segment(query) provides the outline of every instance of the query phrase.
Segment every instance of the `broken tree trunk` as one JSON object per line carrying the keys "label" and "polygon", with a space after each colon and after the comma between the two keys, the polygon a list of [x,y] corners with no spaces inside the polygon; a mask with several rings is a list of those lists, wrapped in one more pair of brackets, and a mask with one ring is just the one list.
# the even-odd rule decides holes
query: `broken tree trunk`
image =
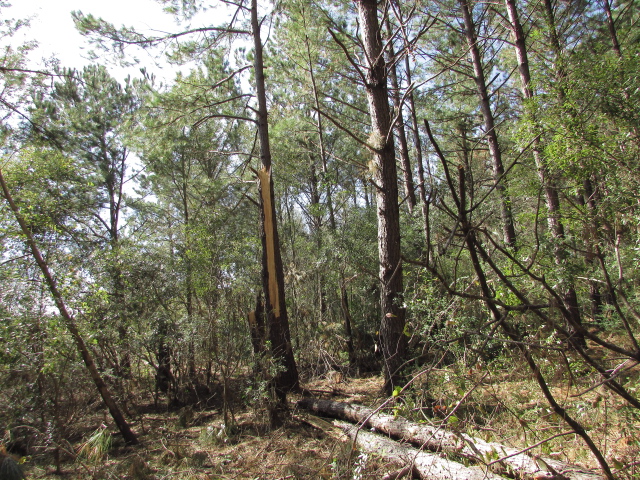
{"label": "broken tree trunk", "polygon": [[412,473],[422,479],[447,480],[504,480],[504,477],[486,471],[478,467],[467,467],[457,462],[448,460],[437,454],[424,452],[412,447],[407,446],[385,437],[361,430],[346,422],[337,421],[333,423],[342,429],[349,437],[353,439],[360,450],[374,454],[391,463],[401,466],[410,466]]}
{"label": "broken tree trunk", "polygon": [[531,457],[517,449],[486,441],[459,432],[447,431],[440,427],[413,423],[401,417],[378,413],[373,409],[358,405],[310,398],[303,398],[297,402],[298,407],[323,415],[358,423],[366,427],[374,428],[380,432],[432,451],[450,453],[474,462],[484,463],[500,457],[504,460],[496,464],[501,469],[514,471],[522,478],[539,480],[556,478],[560,475],[569,480],[604,480],[603,476],[557,460],[545,457]]}
{"label": "broken tree trunk", "polygon": [[266,325],[266,335],[271,347],[270,353],[282,368],[278,371],[273,380],[273,386],[281,404],[285,405],[286,393],[299,389],[299,378],[292,347],[285,296],[284,272],[279,242],[272,171],[272,162],[269,139],[268,121],[263,54],[263,47],[260,32],[261,23],[258,18],[258,9],[257,0],[252,0],[250,5],[251,25],[254,43],[254,67],[256,96],[258,107],[255,111],[260,143],[260,155],[262,167],[257,173],[260,198],[261,216],[262,270],[262,279],[265,301]]}

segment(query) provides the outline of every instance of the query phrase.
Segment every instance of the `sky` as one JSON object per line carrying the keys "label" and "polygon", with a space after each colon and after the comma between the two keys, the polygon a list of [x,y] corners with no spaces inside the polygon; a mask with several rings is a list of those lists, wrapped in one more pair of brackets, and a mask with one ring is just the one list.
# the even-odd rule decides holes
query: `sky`
{"label": "sky", "polygon": [[[35,67],[42,58],[54,56],[60,60],[63,66],[80,68],[92,63],[87,54],[91,47],[85,38],[76,31],[70,12],[77,10],[102,18],[118,26],[124,25],[133,27],[144,33],[177,31],[177,27],[173,16],[164,13],[161,5],[153,0],[9,0],[11,7],[2,11],[3,17],[17,19],[31,18],[31,26],[20,31],[23,33],[12,41],[37,40],[40,48],[31,55],[31,66]],[[144,65],[159,77],[166,80],[172,80],[176,71],[171,66],[153,67],[151,60]],[[116,78],[123,79],[128,72],[133,76],[139,76],[139,66],[129,67],[125,69],[111,65],[106,58],[105,63]],[[137,52],[139,58],[144,59],[145,53]]]}

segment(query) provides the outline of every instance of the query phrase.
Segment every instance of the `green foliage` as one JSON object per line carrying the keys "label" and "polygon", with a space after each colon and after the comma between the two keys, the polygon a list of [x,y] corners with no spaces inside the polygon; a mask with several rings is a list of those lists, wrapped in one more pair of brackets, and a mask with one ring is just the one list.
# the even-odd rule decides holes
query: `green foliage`
{"label": "green foliage", "polygon": [[[447,370],[440,377],[426,373],[413,392],[404,390],[396,409],[443,414],[472,388],[471,376],[479,368],[515,368],[517,342],[505,337],[490,305],[535,355],[545,378],[601,381],[590,365],[569,356],[565,372],[554,355],[566,346],[564,317],[559,307],[573,287],[580,315],[590,331],[605,330],[607,335],[625,334],[638,309],[639,220],[640,89],[635,4],[624,2],[614,9],[623,55],[612,51],[600,3],[554,2],[555,26],[539,4],[518,1],[522,19],[526,18],[533,98],[522,100],[512,41],[501,6],[474,3],[472,11],[506,173],[499,181],[507,183],[518,234],[517,249],[502,248],[500,206],[466,41],[459,28],[460,11],[456,2],[405,2],[389,11],[398,71],[402,98],[408,103],[409,87],[403,59],[408,55],[417,119],[427,118],[445,159],[435,158],[433,142],[421,136],[430,202],[430,245],[426,245],[420,207],[400,214],[404,270],[410,371]],[[243,393],[246,401],[262,410],[273,408],[272,380],[283,368],[268,353],[252,359],[246,317],[261,287],[261,249],[254,169],[258,166],[254,93],[247,83],[253,52],[217,27],[199,35],[173,36],[168,52],[172,62],[197,61],[165,87],[131,79],[119,84],[102,65],[61,71],[50,86],[31,95],[28,76],[19,72],[30,45],[2,53],[3,152],[2,169],[13,194],[47,258],[107,381],[126,399],[134,386],[157,399],[163,392],[156,377],[164,361],[169,401],[187,403],[224,396],[225,414],[232,416],[230,379],[253,370],[261,374]],[[364,79],[357,72],[359,44],[353,2],[308,2],[289,0],[276,3],[265,53],[277,216],[295,356],[309,377],[338,368],[350,373],[374,356],[380,328],[376,192],[365,143],[370,135]],[[14,222],[4,208],[0,214],[1,269],[0,375],[4,383],[22,378],[14,392],[2,392],[2,425],[27,424],[52,433],[49,448],[64,437],[80,414],[67,405],[90,405],[92,396],[78,393],[81,366],[29,260]],[[150,48],[161,41],[78,12],[73,15],[81,31],[124,57],[126,44]],[[192,19],[207,2],[164,1],[165,10],[181,20]],[[97,458],[108,452],[106,430],[97,430],[81,450]],[[202,443],[224,443],[232,420],[201,433]],[[337,475],[360,476],[368,459],[355,465],[336,464]],[[28,122],[18,127],[11,106],[28,104]],[[463,428],[470,417],[459,411],[447,418],[450,427]],[[552,211],[545,195],[549,185],[558,193],[558,211]],[[610,352],[597,352],[605,370],[616,368]],[[241,8],[230,27],[244,29],[248,18]],[[4,24],[1,36],[14,35],[21,23]],[[521,415],[526,423],[545,413],[532,408]],[[636,396],[634,382],[622,376],[619,381]],[[632,339],[626,336],[615,348],[633,348]],[[562,226],[562,236],[548,226],[555,218]],[[574,412],[586,422],[585,402]],[[421,31],[430,18],[438,19],[428,31]]]}
{"label": "green foliage", "polygon": [[[39,235],[54,234],[65,235],[65,231],[72,231],[78,228],[78,211],[86,208],[93,185],[76,166],[71,158],[58,151],[49,149],[38,149],[33,147],[22,150],[4,165],[3,171],[16,203],[22,207],[21,212],[34,234]],[[89,215],[86,211],[80,214]]]}

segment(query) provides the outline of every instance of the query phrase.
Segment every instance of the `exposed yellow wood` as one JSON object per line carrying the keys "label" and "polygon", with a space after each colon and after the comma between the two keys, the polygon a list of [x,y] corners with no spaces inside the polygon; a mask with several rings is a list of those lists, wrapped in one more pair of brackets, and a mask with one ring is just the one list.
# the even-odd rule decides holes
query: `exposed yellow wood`
{"label": "exposed yellow wood", "polygon": [[267,271],[268,275],[268,284],[270,307],[276,317],[280,317],[279,298],[279,292],[277,283],[275,253],[275,243],[274,220],[272,212],[271,181],[271,171],[263,168],[257,172],[261,190],[262,202],[264,218],[264,226],[266,241]]}

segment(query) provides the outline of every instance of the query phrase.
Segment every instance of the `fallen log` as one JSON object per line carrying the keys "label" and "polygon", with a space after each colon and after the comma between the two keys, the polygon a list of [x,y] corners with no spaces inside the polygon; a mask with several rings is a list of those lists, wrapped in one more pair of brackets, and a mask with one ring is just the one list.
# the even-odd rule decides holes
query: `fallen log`
{"label": "fallen log", "polygon": [[373,409],[358,405],[310,398],[303,398],[297,402],[298,407],[326,416],[357,423],[396,438],[435,452],[443,452],[465,458],[474,463],[485,464],[499,458],[503,458],[498,464],[502,471],[515,473],[517,477],[532,480],[558,479],[577,480],[604,480],[603,476],[574,465],[546,457],[532,457],[517,449],[479,439],[459,432],[449,431],[441,427],[413,423],[403,418],[375,412]]}
{"label": "fallen log", "polygon": [[459,463],[446,459],[435,453],[424,452],[412,447],[404,445],[390,439],[364,430],[360,430],[352,424],[340,421],[334,421],[336,425],[343,429],[348,436],[353,439],[360,450],[373,454],[391,463],[407,467],[402,471],[411,472],[423,480],[505,480],[505,478],[477,467],[467,467]]}

